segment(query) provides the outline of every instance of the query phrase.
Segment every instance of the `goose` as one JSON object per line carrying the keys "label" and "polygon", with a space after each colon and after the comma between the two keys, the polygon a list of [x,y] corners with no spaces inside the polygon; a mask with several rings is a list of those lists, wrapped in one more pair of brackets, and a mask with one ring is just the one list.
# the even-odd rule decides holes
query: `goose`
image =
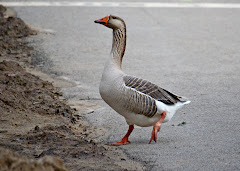
{"label": "goose", "polygon": [[111,145],[125,145],[130,143],[129,137],[133,130],[135,125],[142,127],[146,127],[153,126],[151,137],[149,144],[153,141],[157,142],[157,134],[160,130],[161,124],[170,121],[174,114],[179,109],[184,105],[190,103],[190,102],[187,98],[176,95],[146,80],[125,74],[122,69],[122,62],[125,51],[126,45],[126,25],[123,19],[114,15],[110,15],[103,18],[93,21],[103,25],[113,30],[113,37],[112,48],[109,59],[105,64],[101,80],[100,82],[99,91],[102,98],[108,105],[118,113],[124,117],[126,121],[129,126],[128,130],[126,134],[121,141],[112,143]]}

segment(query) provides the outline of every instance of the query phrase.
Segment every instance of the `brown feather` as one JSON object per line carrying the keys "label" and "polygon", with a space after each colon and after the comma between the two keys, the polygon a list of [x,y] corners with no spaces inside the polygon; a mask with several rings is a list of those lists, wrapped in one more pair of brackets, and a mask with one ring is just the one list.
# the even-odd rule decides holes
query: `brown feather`
{"label": "brown feather", "polygon": [[154,84],[145,80],[131,76],[126,76],[123,78],[126,86],[137,90],[138,91],[144,94],[148,95],[156,100],[157,100],[169,105],[172,105],[180,101],[182,102],[186,102],[184,101],[182,101],[181,98],[174,94],[162,88],[161,88]]}

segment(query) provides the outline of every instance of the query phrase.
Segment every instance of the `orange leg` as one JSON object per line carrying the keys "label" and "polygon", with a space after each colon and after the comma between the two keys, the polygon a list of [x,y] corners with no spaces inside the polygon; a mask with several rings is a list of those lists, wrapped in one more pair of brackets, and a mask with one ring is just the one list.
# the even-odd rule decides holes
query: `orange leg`
{"label": "orange leg", "polygon": [[129,125],[129,127],[128,131],[125,136],[124,136],[120,142],[116,142],[109,145],[126,145],[127,143],[131,143],[130,142],[128,139],[128,138],[133,130],[134,129],[134,125]]}
{"label": "orange leg", "polygon": [[153,127],[152,136],[149,142],[149,145],[153,139],[156,143],[157,139],[157,134],[160,130],[162,122],[165,118],[166,117],[166,113],[164,110],[161,117],[160,117],[159,121],[156,122]]}

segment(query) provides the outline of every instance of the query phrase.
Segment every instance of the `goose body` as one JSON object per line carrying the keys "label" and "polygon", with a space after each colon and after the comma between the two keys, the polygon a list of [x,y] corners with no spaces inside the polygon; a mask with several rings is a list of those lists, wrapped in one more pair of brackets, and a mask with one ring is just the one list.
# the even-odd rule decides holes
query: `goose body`
{"label": "goose body", "polygon": [[130,142],[128,138],[134,128],[134,124],[143,127],[154,126],[153,129],[152,136],[149,143],[153,140],[156,142],[157,138],[157,133],[160,129],[161,123],[167,122],[171,120],[176,111],[184,105],[190,103],[187,99],[176,95],[146,80],[132,76],[126,75],[122,70],[122,61],[124,54],[126,46],[126,26],[124,21],[120,17],[110,15],[96,21],[94,22],[102,24],[106,26],[113,29],[113,40],[112,49],[109,58],[105,64],[104,70],[102,76],[99,89],[101,97],[108,105],[125,118],[129,128],[128,132],[120,142],[113,143],[113,145],[122,145],[126,144]]}

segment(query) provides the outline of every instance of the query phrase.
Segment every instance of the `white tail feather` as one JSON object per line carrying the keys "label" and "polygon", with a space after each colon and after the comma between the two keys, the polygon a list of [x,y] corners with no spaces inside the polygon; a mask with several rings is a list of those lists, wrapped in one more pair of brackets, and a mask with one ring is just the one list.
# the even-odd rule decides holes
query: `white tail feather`
{"label": "white tail feather", "polygon": [[184,105],[187,104],[191,103],[191,101],[187,100],[189,101],[183,102]]}

